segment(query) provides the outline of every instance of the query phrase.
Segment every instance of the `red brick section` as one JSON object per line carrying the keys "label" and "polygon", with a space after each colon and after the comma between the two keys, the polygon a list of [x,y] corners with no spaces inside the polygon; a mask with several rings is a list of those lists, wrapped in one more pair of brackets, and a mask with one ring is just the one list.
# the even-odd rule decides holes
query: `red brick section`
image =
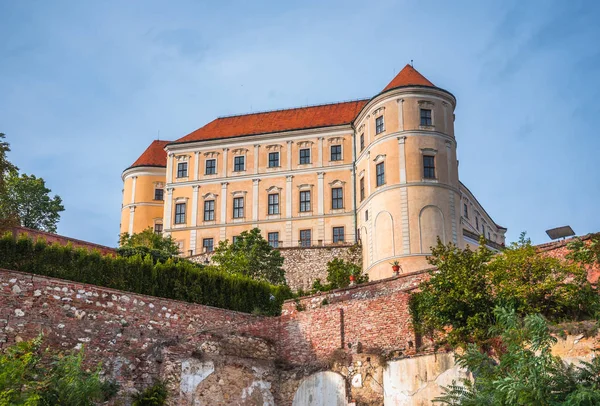
{"label": "red brick section", "polygon": [[382,92],[395,88],[405,86],[414,85],[435,87],[435,85],[427,79],[416,70],[411,65],[407,64],[389,84],[384,88]]}
{"label": "red brick section", "polygon": [[148,166],[155,167],[166,167],[167,161],[167,157],[166,152],[164,149],[165,145],[171,141],[166,141],[154,140],[150,145],[142,154],[129,168]]}
{"label": "red brick section", "polygon": [[227,117],[218,118],[195,131],[175,141],[177,143],[244,136],[313,128],[336,126],[350,124],[369,100],[353,101],[306,107]]}
{"label": "red brick section", "polygon": [[66,245],[70,243],[73,247],[89,249],[90,251],[95,250],[99,251],[102,255],[116,255],[116,250],[113,248],[93,243],[72,238],[52,233],[21,227],[16,227],[11,230],[16,237],[23,234],[27,235],[34,240],[41,239],[45,240],[49,243],[57,243],[61,245]]}
{"label": "red brick section", "polygon": [[[565,259],[570,251],[567,247],[568,243],[572,241],[576,238],[580,239],[587,243],[589,243],[593,235],[589,233],[588,235],[566,239],[566,240],[547,243],[536,246],[537,250],[545,255],[556,258]],[[600,264],[596,264],[590,265],[586,265],[585,267],[588,273],[588,279],[592,284],[597,284],[600,277]]]}
{"label": "red brick section", "polygon": [[302,298],[299,302],[287,301],[284,305],[280,325],[279,349],[282,357],[291,364],[314,363],[319,364],[327,363],[335,352],[343,348],[344,352],[364,352],[381,353],[393,351],[400,351],[405,355],[415,354],[416,350],[415,336],[412,327],[408,304],[411,292],[429,275],[426,270],[318,295]]}

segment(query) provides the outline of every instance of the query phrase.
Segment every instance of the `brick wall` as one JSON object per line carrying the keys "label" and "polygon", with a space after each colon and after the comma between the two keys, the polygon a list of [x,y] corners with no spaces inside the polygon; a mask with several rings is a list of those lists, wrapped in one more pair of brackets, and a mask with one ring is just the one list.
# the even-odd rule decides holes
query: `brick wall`
{"label": "brick wall", "polygon": [[74,247],[83,248],[90,250],[96,250],[105,255],[116,255],[116,250],[113,248],[64,236],[52,233],[21,227],[16,227],[11,230],[13,234],[17,236],[23,234],[27,235],[33,239],[34,241],[38,239],[43,239],[50,243],[56,243],[63,245],[72,244]]}
{"label": "brick wall", "polygon": [[[547,243],[536,246],[537,250],[545,255],[556,258],[565,259],[570,251],[567,247],[568,243],[574,239],[572,238],[565,240]],[[592,283],[597,284],[600,277],[600,264],[596,264],[590,265],[586,265],[585,267],[588,273],[588,280]],[[574,237],[581,239],[588,245],[593,235],[589,234],[581,237]]]}

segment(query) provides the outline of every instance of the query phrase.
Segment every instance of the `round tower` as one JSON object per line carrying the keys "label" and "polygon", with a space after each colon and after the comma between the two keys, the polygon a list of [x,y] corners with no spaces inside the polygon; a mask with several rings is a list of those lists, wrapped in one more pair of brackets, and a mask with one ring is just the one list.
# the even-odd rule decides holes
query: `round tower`
{"label": "round tower", "polygon": [[155,140],[133,164],[123,172],[122,179],[124,184],[121,216],[120,233],[139,233],[150,226],[154,227],[155,232],[162,232],[166,176],[166,163],[167,159],[164,147],[170,141],[161,141]]}
{"label": "round tower", "polygon": [[460,194],[454,132],[454,111],[457,101],[451,93],[435,86],[408,64],[382,92],[369,101],[355,120],[357,231],[363,246],[363,266],[373,280],[393,276],[391,262],[398,261],[404,273],[428,268],[426,258],[439,237],[443,243],[453,242],[458,245],[463,239],[459,238],[460,218]]}

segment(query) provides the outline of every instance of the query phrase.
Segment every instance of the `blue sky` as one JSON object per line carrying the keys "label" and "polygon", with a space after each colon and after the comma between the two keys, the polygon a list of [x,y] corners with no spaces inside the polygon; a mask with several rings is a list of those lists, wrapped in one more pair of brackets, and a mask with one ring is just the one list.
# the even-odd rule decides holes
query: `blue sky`
{"label": "blue sky", "polygon": [[415,67],[435,84],[452,92],[458,99],[456,119],[460,177],[499,224],[508,227],[508,241],[514,241],[523,230],[537,243],[548,241],[544,230],[569,223],[579,235],[600,230],[600,165],[600,3],[593,1],[338,1],[207,2],[191,1],[0,1],[0,132],[5,132],[13,150],[8,157],[24,171],[44,178],[51,189],[62,197],[66,208],[57,230],[62,234],[114,246],[118,239],[122,183],[120,175],[160,133],[160,139],[176,139],[222,115],[370,97],[380,91],[411,58]]}

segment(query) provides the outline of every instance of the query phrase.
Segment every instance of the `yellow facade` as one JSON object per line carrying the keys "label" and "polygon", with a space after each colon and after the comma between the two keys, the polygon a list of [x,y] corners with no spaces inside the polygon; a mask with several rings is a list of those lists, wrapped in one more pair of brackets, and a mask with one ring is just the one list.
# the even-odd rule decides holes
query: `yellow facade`
{"label": "yellow facade", "polygon": [[[121,232],[136,232],[162,223],[162,232],[172,236],[179,244],[183,255],[193,255],[215,247],[220,240],[231,240],[245,230],[257,227],[278,247],[307,246],[360,242],[363,250],[363,266],[373,280],[392,276],[391,261],[398,260],[406,273],[429,267],[426,258],[437,239],[463,247],[478,244],[473,235],[484,234],[495,247],[504,243],[505,229],[494,223],[469,190],[459,181],[454,126],[455,97],[447,91],[431,86],[401,86],[384,92],[366,102],[353,122],[342,125],[229,138],[222,138],[166,144],[166,168],[140,166],[125,170]],[[154,200],[155,189],[164,187],[164,202]]]}

